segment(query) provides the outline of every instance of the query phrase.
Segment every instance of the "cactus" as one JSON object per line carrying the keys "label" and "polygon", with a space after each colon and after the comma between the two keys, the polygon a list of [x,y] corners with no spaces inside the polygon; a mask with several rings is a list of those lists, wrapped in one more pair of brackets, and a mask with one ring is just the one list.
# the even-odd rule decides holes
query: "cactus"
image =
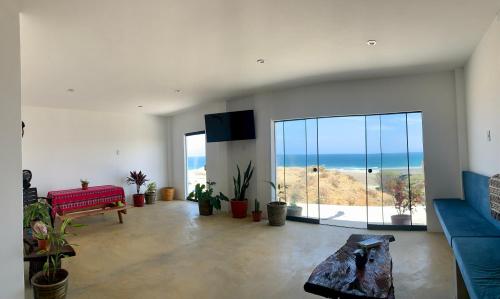
{"label": "cactus", "polygon": [[260,204],[258,200],[256,198],[255,200],[255,205],[254,203],[255,208],[255,212],[259,212],[260,210]]}

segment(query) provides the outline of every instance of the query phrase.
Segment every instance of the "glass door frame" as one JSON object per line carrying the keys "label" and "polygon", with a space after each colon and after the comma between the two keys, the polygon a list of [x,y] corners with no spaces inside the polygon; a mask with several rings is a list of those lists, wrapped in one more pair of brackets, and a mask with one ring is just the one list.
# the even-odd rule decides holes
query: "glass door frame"
{"label": "glass door frame", "polygon": [[[187,147],[186,138],[190,136],[205,134],[206,134],[206,131],[202,130],[202,131],[189,132],[184,134],[184,191],[186,200],[192,200],[187,196],[189,195],[188,188],[188,162]],[[205,160],[206,158],[206,150],[205,152]],[[205,140],[205,147],[206,145],[206,138]],[[205,163],[205,170],[206,168],[206,161]],[[191,201],[195,201],[197,200],[193,200]]]}
{"label": "glass door frame", "polygon": [[[318,180],[319,178],[319,139],[318,135],[319,127],[319,120],[324,118],[341,117],[360,116],[365,117],[365,155],[368,155],[367,148],[367,123],[366,118],[369,116],[378,116],[400,114],[405,114],[406,122],[406,141],[408,147],[408,114],[417,113],[421,113],[422,123],[422,128],[423,124],[424,115],[423,111],[417,110],[413,111],[407,111],[383,113],[359,114],[339,115],[323,116],[315,117],[295,118],[276,120],[271,120],[272,139],[271,142],[271,164],[275,166],[271,171],[271,176],[276,183],[277,173],[276,144],[276,131],[275,129],[276,123],[284,123],[288,121],[293,121],[302,120],[306,122],[309,120],[317,120],[316,135],[316,140],[317,144],[316,151],[318,167]],[[417,224],[405,225],[381,224],[370,224],[368,217],[368,189],[366,186],[366,221],[368,230],[388,230],[411,231],[427,231],[427,225],[421,225]],[[287,220],[310,223],[320,224],[321,214],[319,192],[319,185],[318,188],[318,219],[303,217],[293,217],[287,216]],[[366,157],[365,181],[368,186],[368,159]],[[408,157],[407,166],[408,175],[410,176],[410,162]],[[328,224],[322,224],[332,226],[347,227],[343,226]],[[424,142],[423,137],[423,128],[422,129],[422,142]],[[407,156],[410,152],[407,146]],[[307,155],[306,157],[306,170],[307,168]],[[424,178],[426,177],[424,168]],[[287,146],[283,145],[284,149]],[[426,213],[427,211],[427,204],[426,206]]]}

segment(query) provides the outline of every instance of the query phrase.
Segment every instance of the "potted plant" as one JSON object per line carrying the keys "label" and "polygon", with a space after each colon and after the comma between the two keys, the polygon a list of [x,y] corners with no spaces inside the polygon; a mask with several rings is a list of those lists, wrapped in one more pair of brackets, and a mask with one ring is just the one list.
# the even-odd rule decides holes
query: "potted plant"
{"label": "potted plant", "polygon": [[144,194],[141,194],[140,191],[141,187],[147,182],[146,175],[142,173],[142,171],[136,172],[138,171],[131,171],[129,176],[126,180],[128,184],[132,185],[136,184],[136,194],[133,195],[134,205],[136,207],[143,207],[145,198]]}
{"label": "potted plant", "polygon": [[33,225],[32,227],[33,231],[33,236],[34,236],[38,243],[38,247],[40,250],[44,250],[47,248],[47,244],[48,232],[47,225],[41,221],[36,221]]}
{"label": "potted plant", "polygon": [[147,187],[145,194],[145,198],[146,204],[154,204],[156,199],[156,194],[157,186],[155,182],[152,182],[148,184]]}
{"label": "potted plant", "polygon": [[81,186],[82,190],[86,190],[88,189],[89,181],[86,179],[81,179],[80,182],[81,182]]}
{"label": "potted plant", "polygon": [[28,205],[24,207],[23,220],[23,224],[24,228],[30,228],[35,221],[41,221],[46,224],[51,223],[50,209],[51,209],[50,205],[43,201],[38,201],[38,202]]}
{"label": "potted plant", "polygon": [[287,207],[287,216],[297,217],[301,217],[302,215],[302,210],[303,208],[297,205],[296,202],[296,197],[294,196],[291,197],[291,202],[290,206]]}
{"label": "potted plant", "polygon": [[[391,223],[394,225],[411,225],[411,215],[406,212],[411,212],[415,208],[417,204],[422,203],[423,199],[422,188],[420,188],[413,182],[411,188],[408,188],[408,184],[405,176],[400,176],[391,181],[391,192],[394,198],[394,206],[396,210],[397,214],[395,215],[391,215]],[[409,189],[411,189],[411,200],[410,198],[410,194]]]}
{"label": "potted plant", "polygon": [[260,204],[258,200],[256,198],[254,201],[254,211],[252,211],[252,217],[254,222],[259,222],[261,221],[262,211],[260,209]]}
{"label": "potted plant", "polygon": [[220,211],[221,207],[221,200],[229,200],[221,193],[218,195],[213,195],[213,187],[216,183],[215,182],[207,181],[206,185],[202,184],[196,183],[195,190],[190,193],[188,197],[189,200],[198,201],[199,211],[200,215],[205,216],[209,216],[213,214],[213,207]]}
{"label": "potted plant", "polygon": [[254,169],[252,165],[252,161],[250,161],[244,173],[242,182],[241,178],[241,174],[240,169],[238,164],[237,167],[237,177],[233,177],[234,189],[234,198],[230,200],[231,209],[233,218],[243,218],[247,217],[248,201],[246,198],[246,192],[249,186],[250,181],[252,177]]}
{"label": "potted plant", "polygon": [[58,230],[50,226],[48,227],[47,236],[47,248],[39,251],[40,254],[46,254],[47,259],[43,267],[43,270],[35,274],[31,279],[31,283],[33,288],[34,299],[55,299],[66,298],[69,272],[61,268],[61,259],[64,255],[61,253],[64,246],[68,244],[66,240],[68,234],[66,231],[67,226],[78,227],[83,225],[72,225],[70,219],[65,219]]}
{"label": "potted plant", "polygon": [[286,202],[282,202],[281,200],[285,193],[286,186],[281,186],[283,185],[279,184],[277,189],[276,186],[273,182],[269,181],[268,182],[275,193],[277,201],[273,201],[267,204],[267,208],[269,225],[274,226],[281,226],[285,224],[286,218],[287,209]]}

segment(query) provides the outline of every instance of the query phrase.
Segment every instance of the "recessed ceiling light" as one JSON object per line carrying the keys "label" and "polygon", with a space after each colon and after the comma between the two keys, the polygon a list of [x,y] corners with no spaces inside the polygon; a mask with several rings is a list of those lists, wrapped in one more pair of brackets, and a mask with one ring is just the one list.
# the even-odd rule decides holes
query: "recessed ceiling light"
{"label": "recessed ceiling light", "polygon": [[141,105],[136,106],[139,108],[143,108],[143,106]]}
{"label": "recessed ceiling light", "polygon": [[68,92],[72,92],[76,91],[72,88],[67,89]]}
{"label": "recessed ceiling light", "polygon": [[367,45],[371,46],[375,46],[377,43],[377,41],[375,40],[368,40],[367,43]]}
{"label": "recessed ceiling light", "polygon": [[256,62],[260,64],[264,64],[265,60],[261,58],[262,59],[258,59]]}

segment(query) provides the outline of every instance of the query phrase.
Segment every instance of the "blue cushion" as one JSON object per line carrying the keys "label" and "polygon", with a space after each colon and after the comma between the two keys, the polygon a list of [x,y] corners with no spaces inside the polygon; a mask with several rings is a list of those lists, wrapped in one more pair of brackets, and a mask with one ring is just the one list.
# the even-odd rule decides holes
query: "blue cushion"
{"label": "blue cushion", "polygon": [[453,250],[465,284],[467,288],[470,298],[475,299],[500,299],[500,238],[490,238],[486,237],[472,238],[464,238],[458,237],[454,239]]}
{"label": "blue cushion", "polygon": [[435,208],[436,213],[441,223],[444,233],[449,243],[453,248],[453,239],[457,237],[478,237],[482,236],[491,237],[491,236],[500,237],[500,231],[483,217],[466,201],[458,199],[435,199],[433,203]]}
{"label": "blue cushion", "polygon": [[494,219],[491,215],[491,208],[489,198],[489,177],[485,176],[472,172],[468,171],[464,171],[462,175],[463,177],[463,182],[464,196],[466,201],[480,214],[484,217],[491,223],[499,229],[500,229],[500,221]]}

